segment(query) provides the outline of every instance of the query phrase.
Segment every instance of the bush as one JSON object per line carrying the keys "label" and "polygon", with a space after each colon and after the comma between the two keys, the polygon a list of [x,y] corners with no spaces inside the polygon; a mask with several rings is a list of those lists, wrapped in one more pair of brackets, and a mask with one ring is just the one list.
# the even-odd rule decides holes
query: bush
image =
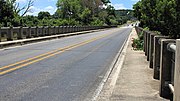
{"label": "bush", "polygon": [[133,39],[133,41],[132,46],[134,50],[143,50],[143,47],[144,41],[139,38],[137,39]]}
{"label": "bush", "polygon": [[138,38],[136,39],[131,40],[133,41],[132,46],[134,50],[143,50],[144,45],[143,47],[144,43],[143,38],[143,32],[139,33],[136,34],[138,34]]}
{"label": "bush", "polygon": [[91,23],[92,26],[100,26],[104,25],[104,22],[96,18],[94,18],[94,19]]}

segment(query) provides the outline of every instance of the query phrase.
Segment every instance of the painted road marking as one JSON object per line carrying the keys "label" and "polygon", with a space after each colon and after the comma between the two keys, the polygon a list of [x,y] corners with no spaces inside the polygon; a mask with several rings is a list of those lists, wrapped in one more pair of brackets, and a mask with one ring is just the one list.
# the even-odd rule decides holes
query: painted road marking
{"label": "painted road marking", "polygon": [[0,76],[16,70],[21,68],[32,64],[48,58],[49,58],[58,54],[60,54],[66,51],[70,50],[74,48],[79,47],[92,42],[105,37],[110,35],[116,32],[116,31],[113,32],[106,35],[102,35],[96,38],[93,38],[79,43],[68,46],[63,48],[59,48],[59,49],[48,52],[34,57],[24,60],[17,62],[16,63],[1,67],[0,70]]}

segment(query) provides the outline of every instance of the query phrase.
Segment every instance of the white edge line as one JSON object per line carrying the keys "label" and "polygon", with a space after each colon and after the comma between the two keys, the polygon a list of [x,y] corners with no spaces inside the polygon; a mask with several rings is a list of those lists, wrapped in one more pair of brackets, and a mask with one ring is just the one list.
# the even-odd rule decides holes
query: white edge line
{"label": "white edge line", "polygon": [[[126,37],[126,39],[122,46],[120,50],[116,56],[112,64],[111,63],[111,68],[109,69],[105,75],[105,76],[96,90],[93,97],[92,97],[91,101],[96,101],[96,100],[100,94],[102,90],[110,75],[116,65],[117,65],[119,58],[122,54],[121,54],[124,47],[124,51],[125,50],[128,48],[124,46],[126,45],[127,46],[128,46],[128,42],[129,42],[132,31],[132,29],[129,35],[127,39]],[[121,69],[123,63],[122,61],[120,68]]]}

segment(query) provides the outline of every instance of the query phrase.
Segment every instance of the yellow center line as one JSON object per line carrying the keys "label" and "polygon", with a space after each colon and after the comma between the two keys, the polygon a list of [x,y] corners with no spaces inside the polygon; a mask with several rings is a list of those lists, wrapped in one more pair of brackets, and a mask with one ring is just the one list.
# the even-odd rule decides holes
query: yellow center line
{"label": "yellow center line", "polygon": [[[14,66],[27,62],[32,60],[37,59],[44,56],[57,52],[62,50],[67,49],[76,45],[78,44],[76,44],[74,45],[69,46],[62,48],[60,48],[56,50],[45,53],[31,58],[25,60],[19,61],[21,62],[16,62],[16,63],[5,66],[0,68],[0,70],[3,70],[11,67]],[[85,42],[86,42],[86,41],[85,40]]]}
{"label": "yellow center line", "polygon": [[[110,33],[110,34],[100,36],[100,37],[90,39],[86,41],[76,44],[72,45],[62,48],[60,48],[56,50],[49,52],[48,52],[44,54],[39,55],[32,58],[27,59],[16,63],[5,66],[0,68],[0,70],[3,70],[5,71],[0,72],[0,75],[3,75],[16,70],[29,65],[40,61],[45,59],[49,58],[58,54],[60,54],[68,50],[70,50],[74,48],[79,47],[94,41],[105,37],[110,35],[111,34],[113,33]],[[14,68],[10,68],[11,67],[14,66],[15,66]],[[4,70],[5,69],[7,69],[8,70]],[[8,69],[6,68],[8,68],[10,69]]]}

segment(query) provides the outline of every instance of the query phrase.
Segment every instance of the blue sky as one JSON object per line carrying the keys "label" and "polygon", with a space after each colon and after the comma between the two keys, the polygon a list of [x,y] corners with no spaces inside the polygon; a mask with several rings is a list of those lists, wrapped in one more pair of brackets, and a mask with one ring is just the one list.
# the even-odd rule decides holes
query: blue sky
{"label": "blue sky", "polygon": [[[34,0],[34,4],[31,8],[29,12],[26,14],[31,15],[36,15],[41,11],[47,11],[51,13],[52,15],[56,10],[56,4],[57,0]],[[132,5],[136,3],[138,0],[111,0],[111,4],[116,8],[114,9],[132,9]],[[20,6],[21,7],[26,4],[27,4],[27,1],[29,0],[16,0],[18,4],[19,2]]]}
{"label": "blue sky", "polygon": [[132,9],[133,4],[134,4],[140,0],[110,0],[112,4],[115,8],[116,9]]}

